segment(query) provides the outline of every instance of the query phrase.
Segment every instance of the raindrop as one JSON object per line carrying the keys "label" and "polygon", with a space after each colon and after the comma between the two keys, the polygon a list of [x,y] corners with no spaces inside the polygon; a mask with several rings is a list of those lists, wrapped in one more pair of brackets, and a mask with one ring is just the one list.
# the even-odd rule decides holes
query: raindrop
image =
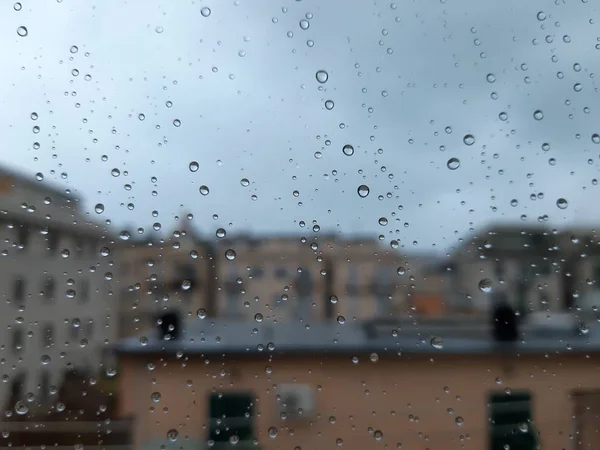
{"label": "raindrop", "polygon": [[233,249],[229,249],[225,251],[225,256],[227,260],[232,261],[236,258],[236,253]]}
{"label": "raindrop", "polygon": [[322,84],[327,82],[328,80],[328,73],[324,70],[318,70],[316,73],[316,78],[318,82]]}
{"label": "raindrop", "polygon": [[379,225],[382,226],[387,226],[388,224],[388,219],[384,217],[380,217],[378,220]]}
{"label": "raindrop", "polygon": [[185,291],[189,290],[191,288],[192,284],[190,280],[186,279],[185,279],[182,281],[181,288],[184,292]]}
{"label": "raindrop", "polygon": [[101,214],[103,213],[105,208],[103,204],[101,203],[99,203],[95,205],[95,211],[97,214]]}
{"label": "raindrop", "polygon": [[40,172],[38,172],[35,177],[37,181],[43,181],[44,177],[42,173]]}
{"label": "raindrop", "polygon": [[277,437],[278,432],[277,428],[272,426],[268,428],[268,433],[269,437],[273,439]]}
{"label": "raindrop", "polygon": [[203,7],[201,10],[201,15],[204,17],[209,17],[211,14],[211,9],[207,7]]}
{"label": "raindrop", "polygon": [[331,100],[327,100],[325,103],[325,108],[328,110],[332,110],[334,107],[335,106],[333,101]]}
{"label": "raindrop", "polygon": [[25,37],[28,35],[28,31],[26,27],[22,26],[19,26],[17,29],[17,34],[21,37]]}
{"label": "raindrop", "polygon": [[163,33],[164,29],[162,26],[158,26],[155,28],[155,32],[158,34],[159,34]]}
{"label": "raindrop", "polygon": [[447,161],[447,165],[448,169],[453,170],[455,170],[459,168],[460,166],[460,161],[458,158],[454,157],[452,158],[451,158]]}
{"label": "raindrop", "polygon": [[557,199],[556,204],[558,208],[563,210],[567,208],[568,207],[568,203],[566,199],[562,198],[558,198],[560,199]]}
{"label": "raindrop", "polygon": [[518,201],[517,199],[513,199],[510,201],[510,205],[513,207],[516,207],[518,205]]}
{"label": "raindrop", "polygon": [[113,168],[111,171],[111,175],[114,177],[116,177],[120,176],[120,170],[116,168]]}
{"label": "raindrop", "polygon": [[430,342],[431,346],[436,349],[443,349],[443,339],[440,337],[433,337]]}
{"label": "raindrop", "polygon": [[596,133],[593,133],[591,137],[592,142],[596,144],[600,144],[600,135]]}
{"label": "raindrop", "polygon": [[244,187],[250,186],[249,185],[250,183],[248,179],[247,178],[243,178],[240,180],[240,184]]}
{"label": "raindrop", "polygon": [[401,276],[405,274],[405,268],[403,267],[398,267],[397,270],[397,274]]}
{"label": "raindrop", "polygon": [[66,258],[65,259],[69,257],[70,255],[70,251],[67,249],[63,249],[61,253],[62,258]]}
{"label": "raindrop", "polygon": [[493,83],[497,80],[496,79],[494,75],[495,74],[489,73],[488,75],[487,73],[486,79],[489,83]]}
{"label": "raindrop", "polygon": [[299,25],[302,30],[307,30],[310,26],[309,20],[303,19],[301,21],[300,19]]}
{"label": "raindrop", "polygon": [[14,408],[17,415],[24,415],[28,413],[29,409],[27,405],[24,401],[18,400],[20,401],[17,401]]}
{"label": "raindrop", "polygon": [[338,324],[342,325],[345,324],[346,320],[344,316],[340,315],[339,316],[338,314],[337,319]]}
{"label": "raindrop", "polygon": [[30,116],[32,120],[37,120],[38,118],[38,114],[36,112],[32,112]]}
{"label": "raindrop", "polygon": [[478,286],[481,291],[485,293],[487,293],[491,292],[492,288],[492,283],[491,279],[487,278],[485,278],[480,280]]}
{"label": "raindrop", "polygon": [[261,323],[263,320],[263,315],[260,313],[256,313],[254,317],[254,319],[257,323]]}
{"label": "raindrop", "polygon": [[374,352],[370,354],[370,360],[373,362],[377,362],[379,359],[379,355],[376,353]]}
{"label": "raindrop", "polygon": [[197,317],[200,319],[205,319],[207,315],[207,313],[205,309],[203,308],[201,308],[197,310]]}
{"label": "raindrop", "polygon": [[458,426],[462,426],[464,424],[464,420],[461,416],[457,416],[459,417],[456,417],[455,422]]}
{"label": "raindrop", "polygon": [[371,191],[367,185],[366,184],[362,184],[357,188],[358,195],[360,198],[364,198],[368,196]]}
{"label": "raindrop", "polygon": [[543,119],[543,112],[540,110],[535,110],[533,114],[534,119],[539,121]]}
{"label": "raindrop", "polygon": [[543,11],[539,11],[537,14],[537,17],[538,21],[544,21],[546,18],[546,16],[544,12]]}
{"label": "raindrop", "polygon": [[155,392],[151,394],[151,400],[155,403],[156,403],[160,402],[161,396],[160,392]]}
{"label": "raindrop", "polygon": [[195,172],[199,169],[199,165],[198,162],[194,161],[193,161],[189,163],[189,169],[191,172]]}
{"label": "raindrop", "polygon": [[181,123],[182,122],[178,119],[176,119],[173,121],[173,125],[176,127],[180,127]]}
{"label": "raindrop", "polygon": [[329,298],[330,302],[333,304],[337,304],[338,300],[338,297],[335,295],[331,295]]}
{"label": "raindrop", "polygon": [[348,144],[347,144],[343,146],[343,153],[347,156],[352,156],[354,153],[354,148],[352,145]]}
{"label": "raindrop", "polygon": [[203,195],[205,196],[209,194],[210,190],[209,189],[206,185],[202,185],[199,189],[199,192]]}
{"label": "raindrop", "polygon": [[502,112],[498,114],[500,115],[498,116],[501,121],[506,121],[508,118],[508,116],[506,112]]}
{"label": "raindrop", "polygon": [[216,231],[216,236],[219,238],[224,238],[226,235],[226,230],[222,228],[218,228]]}
{"label": "raindrop", "polygon": [[22,4],[20,2],[16,2],[13,6],[13,7],[15,11],[20,11],[22,8]]}
{"label": "raindrop", "polygon": [[380,430],[375,430],[373,435],[375,440],[380,441],[383,437],[383,432]]}
{"label": "raindrop", "polygon": [[463,141],[465,145],[470,146],[474,144],[475,143],[475,139],[473,135],[469,134],[468,134],[464,136]]}
{"label": "raindrop", "polygon": [[167,437],[171,442],[175,442],[178,438],[179,433],[178,432],[176,429],[170,429],[167,433]]}
{"label": "raindrop", "polygon": [[145,119],[145,114],[141,113],[139,115],[138,113],[138,118],[140,121],[144,121]]}

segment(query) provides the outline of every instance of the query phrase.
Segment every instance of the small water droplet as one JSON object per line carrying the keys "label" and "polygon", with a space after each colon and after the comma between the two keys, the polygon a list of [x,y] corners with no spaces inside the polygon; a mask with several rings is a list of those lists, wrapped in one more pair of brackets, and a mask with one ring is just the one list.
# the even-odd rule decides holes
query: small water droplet
{"label": "small water droplet", "polygon": [[229,249],[225,251],[225,256],[227,260],[232,261],[236,258],[236,253],[233,249]]}
{"label": "small water droplet", "polygon": [[28,35],[28,31],[26,27],[24,26],[19,26],[17,29],[17,34],[21,37],[25,37]]}
{"label": "small water droplet", "polygon": [[179,433],[178,432],[176,429],[170,429],[167,433],[167,437],[171,442],[175,442],[178,438]]}
{"label": "small water droplet", "polygon": [[385,217],[380,217],[378,220],[379,225],[382,226],[387,226],[388,224],[388,219]]}
{"label": "small water droplet", "polygon": [[345,156],[352,156],[354,153],[354,148],[352,145],[348,144],[347,144],[345,145],[344,145],[342,150]]}
{"label": "small water droplet", "polygon": [[537,14],[537,17],[538,21],[544,21],[546,19],[546,15],[543,11],[539,11]]}
{"label": "small water droplet", "polygon": [[120,176],[120,170],[117,168],[113,168],[111,171],[111,175],[114,177],[116,177]]}
{"label": "small water droplet", "polygon": [[103,204],[101,203],[99,203],[95,205],[95,212],[98,214],[102,214],[104,212],[105,208]]}
{"label": "small water droplet", "polygon": [[240,184],[244,187],[250,186],[249,185],[250,183],[248,179],[247,178],[243,178],[240,180]]}
{"label": "small water droplet", "polygon": [[261,323],[263,320],[263,315],[260,313],[256,313],[254,317],[254,319],[257,323]]}
{"label": "small water droplet", "polygon": [[207,315],[207,313],[205,309],[203,308],[201,308],[197,310],[197,317],[200,319],[205,319]]}
{"label": "small water droplet", "polygon": [[325,107],[327,110],[331,110],[333,109],[335,105],[333,101],[331,100],[326,100],[325,103]]}
{"label": "small water droplet", "polygon": [[20,11],[22,8],[22,4],[20,2],[16,2],[13,6],[13,7],[15,11]]}
{"label": "small water droplet", "polygon": [[219,238],[224,238],[226,235],[226,230],[222,228],[218,228],[216,231],[216,236]]}
{"label": "small water droplet", "polygon": [[173,125],[176,127],[180,127],[181,123],[182,122],[178,119],[174,119],[176,120],[173,120]]}
{"label": "small water droplet", "polygon": [[346,320],[344,316],[340,315],[339,316],[338,314],[337,319],[338,324],[342,325],[345,324]]}
{"label": "small water droplet", "polygon": [[209,17],[211,14],[211,9],[207,7],[203,7],[201,10],[201,15],[204,17]]}
{"label": "small water droplet", "polygon": [[593,133],[591,137],[593,143],[598,144],[600,144],[600,135],[596,133]]}
{"label": "small water droplet", "polygon": [[159,34],[163,33],[164,29],[162,26],[156,26],[155,31],[158,35]]}
{"label": "small water droplet", "polygon": [[431,346],[436,349],[443,349],[443,339],[440,337],[433,337],[430,342]]}
{"label": "small water droplet", "polygon": [[199,165],[198,162],[194,161],[193,161],[189,163],[189,169],[191,172],[195,172],[199,169]]}
{"label": "small water droplet", "polygon": [[455,420],[456,425],[461,426],[464,424],[464,420],[461,416],[457,416]]}
{"label": "small water droplet", "polygon": [[14,408],[17,415],[24,415],[28,413],[29,409],[27,405],[24,401],[20,400],[18,401],[17,401]]}
{"label": "small water droplet", "polygon": [[309,21],[305,19],[301,19],[303,20],[300,20],[299,25],[302,30],[306,30],[309,29],[310,25]]}
{"label": "small water droplet", "polygon": [[35,177],[37,181],[43,181],[44,177],[44,175],[40,172],[38,172]]}
{"label": "small water droplet", "polygon": [[160,402],[161,396],[160,392],[155,392],[151,394],[151,400],[155,403],[156,403]]}
{"label": "small water droplet", "polygon": [[474,144],[475,143],[475,139],[473,135],[469,134],[468,134],[464,136],[463,141],[465,145],[470,146]]}
{"label": "small water droplet", "polygon": [[491,73],[489,73],[488,75],[487,73],[486,80],[490,83],[494,83],[496,80],[495,75]]}
{"label": "small water droplet", "polygon": [[199,192],[204,196],[208,195],[210,191],[209,189],[206,185],[202,185],[199,189]]}
{"label": "small water droplet", "polygon": [[405,273],[405,268],[403,267],[398,267],[397,270],[397,274],[401,276],[403,276]]}
{"label": "small water droplet", "polygon": [[543,117],[543,112],[540,110],[535,110],[533,114],[534,119],[538,121],[542,120],[544,116]]}

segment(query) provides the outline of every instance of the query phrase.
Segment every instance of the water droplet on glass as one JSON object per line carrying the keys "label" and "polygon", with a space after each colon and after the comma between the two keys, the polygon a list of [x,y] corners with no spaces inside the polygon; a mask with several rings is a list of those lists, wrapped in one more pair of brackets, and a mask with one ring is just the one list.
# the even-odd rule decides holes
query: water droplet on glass
{"label": "water droplet on glass", "polygon": [[338,324],[342,325],[345,324],[346,320],[344,316],[340,315],[339,316],[338,314],[337,319]]}
{"label": "water droplet on glass", "polygon": [[194,161],[193,161],[189,163],[189,169],[191,172],[195,172],[199,169],[199,165],[198,162]]}
{"label": "water droplet on glass", "polygon": [[375,440],[380,441],[383,437],[383,432],[380,430],[375,430],[373,434]]}
{"label": "water droplet on glass", "polygon": [[44,175],[40,172],[38,172],[35,177],[37,181],[43,181],[44,177]]}
{"label": "water droplet on glass", "polygon": [[374,352],[370,354],[370,360],[373,362],[377,362],[379,359],[379,355],[376,353]]}
{"label": "water droplet on glass", "polygon": [[385,217],[380,217],[378,220],[379,225],[382,226],[387,226],[388,224],[388,219]]}
{"label": "water droplet on glass", "polygon": [[455,422],[458,426],[462,426],[464,424],[464,420],[461,416],[457,416],[459,417],[456,417]]}
{"label": "water droplet on glass", "polygon": [[104,211],[104,205],[101,203],[99,203],[95,205],[95,212],[98,214],[102,214]]}
{"label": "water droplet on glass", "polygon": [[278,431],[276,427],[269,427],[268,429],[268,433],[269,437],[273,439],[277,437]]}
{"label": "water droplet on glass", "polygon": [[203,195],[205,196],[209,194],[209,189],[206,185],[202,185],[199,189],[199,192]]}
{"label": "water droplet on glass", "polygon": [[546,15],[543,11],[539,11],[537,14],[537,17],[538,21],[544,21],[546,19]]}
{"label": "water droplet on glass", "polygon": [[254,317],[254,319],[257,323],[261,323],[263,320],[263,315],[260,313],[256,313]]}
{"label": "water droplet on glass", "polygon": [[174,119],[176,120],[173,120],[173,125],[176,127],[180,127],[181,123],[182,122],[178,119]]}
{"label": "water droplet on glass", "polygon": [[443,339],[440,337],[433,337],[430,342],[431,346],[436,349],[442,349],[443,347]]}
{"label": "water droplet on glass", "polygon": [[593,143],[598,144],[600,144],[600,135],[596,133],[593,133],[591,137]]}
{"label": "water droplet on glass", "polygon": [[302,30],[307,30],[310,26],[309,20],[303,19],[301,21],[300,19],[299,25]]}
{"label": "water droplet on glass", "polygon": [[405,274],[405,268],[403,267],[398,267],[397,270],[397,274],[401,276]]}
{"label": "water droplet on glass", "polygon": [[328,110],[332,110],[334,107],[335,106],[333,101],[332,100],[328,100],[326,101],[325,102],[325,108]]}
{"label": "water droplet on glass", "polygon": [[155,392],[151,394],[151,400],[155,403],[156,403],[160,402],[161,396],[160,392]]}
{"label": "water droplet on glass", "polygon": [[226,230],[222,228],[218,228],[216,231],[216,236],[219,238],[224,238],[226,235]]}
{"label": "water droplet on glass", "polygon": [[22,8],[22,4],[20,2],[16,2],[13,6],[13,7],[15,11],[20,11]]}
{"label": "water droplet on glass", "polygon": [[243,178],[240,180],[240,184],[244,187],[250,186],[249,185],[250,183],[248,179],[247,178]]}
{"label": "water droplet on glass", "polygon": [[178,432],[176,429],[170,429],[167,433],[167,437],[171,442],[175,442],[178,438],[179,433]]}
{"label": "water droplet on glass", "polygon": [[19,26],[17,29],[17,34],[21,37],[25,37],[28,35],[28,31],[26,27],[22,26]]}
{"label": "water droplet on glass", "polygon": [[333,304],[337,304],[338,300],[338,297],[335,295],[331,295],[329,298],[330,302]]}
{"label": "water droplet on glass", "polygon": [[207,7],[203,7],[201,10],[201,15],[204,17],[209,17],[211,14],[211,9]]}
{"label": "water droplet on glass", "polygon": [[369,195],[370,191],[369,187],[366,185],[360,185],[357,190],[358,195],[362,198],[366,198]]}
{"label": "water droplet on glass", "polygon": [[495,74],[489,73],[488,75],[487,73],[486,79],[489,83],[493,83],[497,80],[496,79],[494,75]]}
{"label": "water droplet on glass", "polygon": [[539,121],[543,119],[543,112],[540,110],[535,110],[533,114],[534,119]]}
{"label": "water droplet on glass", "polygon": [[62,258],[66,258],[65,259],[69,257],[70,255],[70,251],[67,249],[63,249],[61,252],[61,254]]}
{"label": "water droplet on glass", "polygon": [[159,34],[163,33],[164,29],[162,26],[156,26],[155,31],[158,35]]}
{"label": "water droplet on glass", "polygon": [[347,144],[345,145],[344,145],[342,150],[343,150],[344,155],[348,156],[352,156],[354,153],[354,148],[352,145],[348,144]]}
{"label": "water droplet on glass", "polygon": [[114,177],[116,177],[120,176],[120,170],[116,168],[113,168],[111,171],[111,175]]}
{"label": "water droplet on glass", "polygon": [[465,145],[470,146],[474,144],[475,143],[475,139],[473,135],[469,134],[468,134],[464,136],[463,141]]}
{"label": "water droplet on glass", "polygon": [[480,280],[478,286],[481,291],[485,293],[487,293],[491,292],[492,288],[492,283],[491,279],[487,278],[485,278]]}
{"label": "water droplet on glass", "polygon": [[29,410],[29,409],[27,405],[24,401],[20,400],[18,401],[17,401],[14,408],[17,415],[26,415]]}
{"label": "water droplet on glass", "polygon": [[459,168],[460,166],[460,160],[454,156],[447,161],[447,165],[448,169],[453,170],[455,170]]}
{"label": "water droplet on glass", "polygon": [[236,258],[236,253],[233,249],[229,249],[225,251],[225,256],[227,260],[232,261]]}
{"label": "water droplet on glass", "polygon": [[557,199],[556,204],[558,208],[563,210],[567,208],[568,207],[568,203],[566,199],[562,198],[558,198],[560,199]]}
{"label": "water droplet on glass", "polygon": [[186,291],[190,289],[192,285],[191,281],[187,279],[184,279],[181,284],[181,289],[185,291]]}
{"label": "water droplet on glass", "polygon": [[328,73],[324,70],[318,70],[316,73],[316,78],[318,82],[322,84],[327,82],[328,78]]}
{"label": "water droplet on glass", "polygon": [[201,308],[197,310],[197,317],[200,319],[205,319],[207,315],[207,313],[205,309],[203,308]]}

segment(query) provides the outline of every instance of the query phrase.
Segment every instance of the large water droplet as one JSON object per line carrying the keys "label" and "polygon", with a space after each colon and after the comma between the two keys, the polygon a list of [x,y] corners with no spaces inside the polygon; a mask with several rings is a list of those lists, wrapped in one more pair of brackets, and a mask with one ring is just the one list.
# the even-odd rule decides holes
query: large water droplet
{"label": "large water droplet", "polygon": [[475,139],[473,135],[469,134],[468,134],[464,136],[463,141],[465,145],[470,146],[474,144],[475,143]]}
{"label": "large water droplet", "polygon": [[236,253],[233,249],[229,249],[225,251],[225,256],[227,260],[232,261],[236,258]]}
{"label": "large water droplet", "polygon": [[301,21],[300,19],[299,25],[302,30],[307,30],[310,26],[309,20],[303,19]]}
{"label": "large water droplet", "polygon": [[440,337],[433,337],[430,342],[431,346],[436,349],[443,349],[443,339]]}
{"label": "large water droplet", "polygon": [[316,78],[318,82],[322,84],[327,82],[328,80],[328,73],[324,70],[318,70],[316,73]]}
{"label": "large water droplet", "polygon": [[204,17],[209,17],[211,14],[211,9],[207,7],[203,7],[201,10],[201,15]]}
{"label": "large water droplet", "polygon": [[535,110],[533,114],[534,119],[538,121],[542,120],[544,116],[542,111],[540,110]]}
{"label": "large water droplet", "polygon": [[103,204],[101,203],[99,203],[95,205],[95,212],[98,214],[102,214],[104,212],[105,208]]}
{"label": "large water droplet", "polygon": [[161,396],[160,392],[155,392],[151,394],[151,400],[155,403],[156,403],[160,402]]}
{"label": "large water droplet", "polygon": [[178,432],[176,429],[170,429],[167,433],[167,437],[171,442],[175,442],[178,438],[179,433]]}
{"label": "large water droplet", "polygon": [[248,179],[247,178],[243,178],[240,180],[240,184],[244,187],[250,186],[249,185],[250,183]]}
{"label": "large water droplet", "polygon": [[216,236],[219,238],[224,238],[226,235],[226,230],[222,228],[218,228],[216,231]]}
{"label": "large water droplet", "polygon": [[481,291],[485,293],[487,293],[491,292],[492,288],[492,283],[491,279],[487,278],[485,278],[480,280],[478,286]]}
{"label": "large water droplet", "polygon": [[194,161],[193,161],[189,163],[189,169],[191,172],[195,172],[199,169],[199,165],[198,162]]}
{"label": "large water droplet", "polygon": [[352,145],[348,144],[347,144],[345,145],[344,145],[342,150],[345,156],[352,156],[354,153],[354,148]]}
{"label": "large water droplet", "polygon": [[369,194],[370,192],[370,188],[366,185],[360,185],[357,190],[358,195],[362,198],[366,198]]}
{"label": "large water droplet", "polygon": [[455,170],[459,168],[460,166],[460,160],[454,156],[447,161],[447,165],[448,169],[453,170]]}
{"label": "large water droplet", "polygon": [[326,100],[325,103],[325,108],[328,110],[332,110],[334,107],[335,106],[333,101],[331,100]]}
{"label": "large water droplet", "polygon": [[26,27],[24,26],[19,26],[17,29],[17,34],[21,37],[25,37],[28,35],[28,31]]}
{"label": "large water droplet", "polygon": [[564,198],[559,198],[558,200],[557,198],[556,204],[558,208],[563,210],[567,208],[568,207],[568,203],[566,199]]}
{"label": "large water droplet", "polygon": [[209,194],[210,190],[209,189],[206,185],[202,185],[199,189],[199,192],[203,195],[205,196]]}
{"label": "large water droplet", "polygon": [[14,408],[17,415],[26,415],[29,410],[29,409],[27,405],[24,401],[20,400],[18,401],[17,401]]}

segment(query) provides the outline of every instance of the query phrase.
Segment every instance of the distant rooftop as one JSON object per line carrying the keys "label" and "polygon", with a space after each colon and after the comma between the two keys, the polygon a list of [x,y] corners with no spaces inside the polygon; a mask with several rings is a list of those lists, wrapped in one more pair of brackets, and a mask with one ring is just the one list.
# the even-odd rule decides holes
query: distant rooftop
{"label": "distant rooftop", "polygon": [[153,331],[143,339],[135,337],[122,340],[115,347],[117,352],[128,355],[167,354],[182,351],[187,355],[231,354],[246,355],[266,353],[289,354],[361,354],[374,352],[381,354],[479,354],[492,353],[503,348],[513,348],[518,354],[533,353],[583,353],[600,351],[600,325],[597,321],[578,330],[549,330],[523,327],[520,341],[513,344],[500,344],[492,338],[491,328],[488,324],[474,321],[450,321],[446,324],[433,322],[418,324],[411,320],[389,321],[372,321],[361,323],[317,323],[308,325],[299,322],[287,323],[261,323],[211,320],[207,318],[188,321],[177,341],[167,341],[160,339],[158,332]]}

